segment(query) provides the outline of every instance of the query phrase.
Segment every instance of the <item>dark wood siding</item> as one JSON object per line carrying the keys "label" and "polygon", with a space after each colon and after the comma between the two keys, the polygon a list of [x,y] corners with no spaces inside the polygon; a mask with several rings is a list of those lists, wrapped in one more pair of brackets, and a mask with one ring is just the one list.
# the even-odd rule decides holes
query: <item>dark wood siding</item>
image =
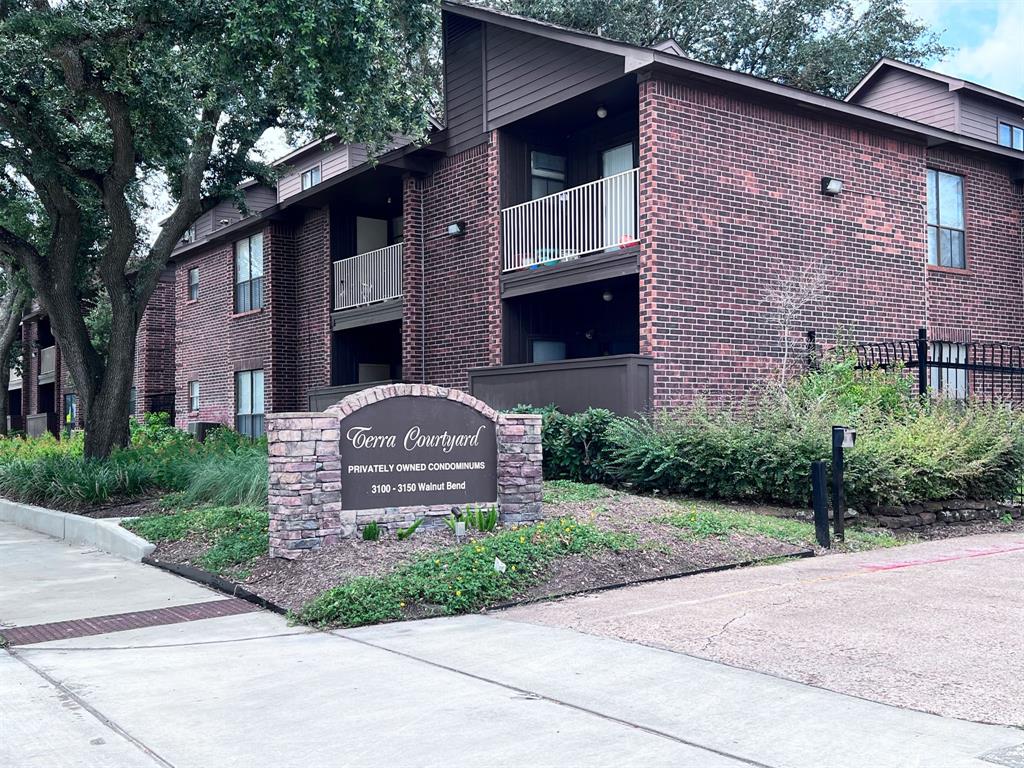
{"label": "dark wood siding", "polygon": [[487,67],[486,86],[487,98],[486,113],[489,128],[498,127],[623,76],[624,64],[621,57],[493,25],[486,30],[486,53]]}
{"label": "dark wood siding", "polygon": [[887,69],[867,91],[858,95],[854,101],[864,106],[947,130],[956,130],[956,95],[949,91],[947,84],[910,72]]}
{"label": "dark wood siding", "polygon": [[998,123],[1002,122],[1024,128],[1024,110],[1001,105],[989,99],[975,97],[968,93],[962,93],[960,97],[961,101],[961,134],[982,140],[998,142]]}
{"label": "dark wood siding", "polygon": [[445,101],[449,148],[454,152],[473,143],[483,132],[483,25],[474,20],[451,14],[444,14],[445,74]]}

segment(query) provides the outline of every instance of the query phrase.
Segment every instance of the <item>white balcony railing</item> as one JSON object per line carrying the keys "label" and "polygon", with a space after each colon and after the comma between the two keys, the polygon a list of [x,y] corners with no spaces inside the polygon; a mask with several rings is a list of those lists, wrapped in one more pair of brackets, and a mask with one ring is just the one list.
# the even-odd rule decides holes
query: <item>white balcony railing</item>
{"label": "white balcony railing", "polygon": [[334,262],[333,266],[334,286],[334,310],[338,310],[361,306],[401,297],[402,293],[402,263],[403,243],[398,243],[386,247]]}
{"label": "white balcony railing", "polygon": [[509,271],[574,259],[586,255],[637,243],[637,168],[502,210],[503,269]]}
{"label": "white balcony railing", "polygon": [[51,346],[40,349],[39,366],[39,371],[40,375],[53,374],[55,370],[55,346]]}

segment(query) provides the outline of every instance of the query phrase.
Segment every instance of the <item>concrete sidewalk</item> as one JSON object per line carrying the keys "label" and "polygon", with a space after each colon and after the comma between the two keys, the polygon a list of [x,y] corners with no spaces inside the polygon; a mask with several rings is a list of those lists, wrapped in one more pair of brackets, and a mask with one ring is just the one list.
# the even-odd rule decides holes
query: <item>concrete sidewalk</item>
{"label": "concrete sidewalk", "polygon": [[[1024,743],[1021,731],[948,719],[878,704],[688,656],[615,640],[490,616],[470,616],[324,633],[288,626],[280,617],[261,612],[12,647],[0,659],[0,765],[16,768],[61,768],[65,766],[218,766],[494,766],[549,765],[838,768],[926,766],[992,768],[981,756]],[[96,556],[0,527],[0,579],[13,576],[23,584],[14,594],[0,593],[0,624],[14,614],[35,622],[64,620],[67,612],[117,613],[128,599],[101,585]],[[132,588],[131,611],[213,594],[164,573],[118,560],[131,571],[109,571]],[[39,563],[59,561],[62,589],[75,591],[76,558],[86,578],[77,605],[65,598],[47,607],[18,605],[22,599],[46,600],[46,586],[30,592],[10,564],[46,571]]]}

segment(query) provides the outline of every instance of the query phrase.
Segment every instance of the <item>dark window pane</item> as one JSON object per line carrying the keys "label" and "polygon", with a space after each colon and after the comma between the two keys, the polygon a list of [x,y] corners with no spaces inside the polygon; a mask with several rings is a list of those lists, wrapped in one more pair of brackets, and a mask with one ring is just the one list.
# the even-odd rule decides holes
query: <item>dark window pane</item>
{"label": "dark window pane", "polygon": [[964,233],[956,230],[950,230],[951,242],[951,266],[959,268],[965,268],[965,260]]}
{"label": "dark window pane", "polygon": [[939,229],[939,262],[941,266],[951,266],[951,230],[945,229]]}
{"label": "dark window pane", "polygon": [[263,307],[262,278],[254,278],[251,282],[251,301],[250,305],[251,309],[258,309]]}

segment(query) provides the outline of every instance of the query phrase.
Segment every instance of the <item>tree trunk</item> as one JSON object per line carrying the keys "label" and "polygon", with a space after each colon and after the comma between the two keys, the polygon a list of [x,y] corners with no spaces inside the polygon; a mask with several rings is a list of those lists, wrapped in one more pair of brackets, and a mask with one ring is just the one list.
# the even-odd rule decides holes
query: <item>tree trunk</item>
{"label": "tree trunk", "polygon": [[11,286],[0,304],[0,358],[0,435],[6,436],[8,432],[8,416],[10,369],[8,365],[8,360],[11,348],[21,324],[22,311],[27,300],[27,294],[24,290]]}

